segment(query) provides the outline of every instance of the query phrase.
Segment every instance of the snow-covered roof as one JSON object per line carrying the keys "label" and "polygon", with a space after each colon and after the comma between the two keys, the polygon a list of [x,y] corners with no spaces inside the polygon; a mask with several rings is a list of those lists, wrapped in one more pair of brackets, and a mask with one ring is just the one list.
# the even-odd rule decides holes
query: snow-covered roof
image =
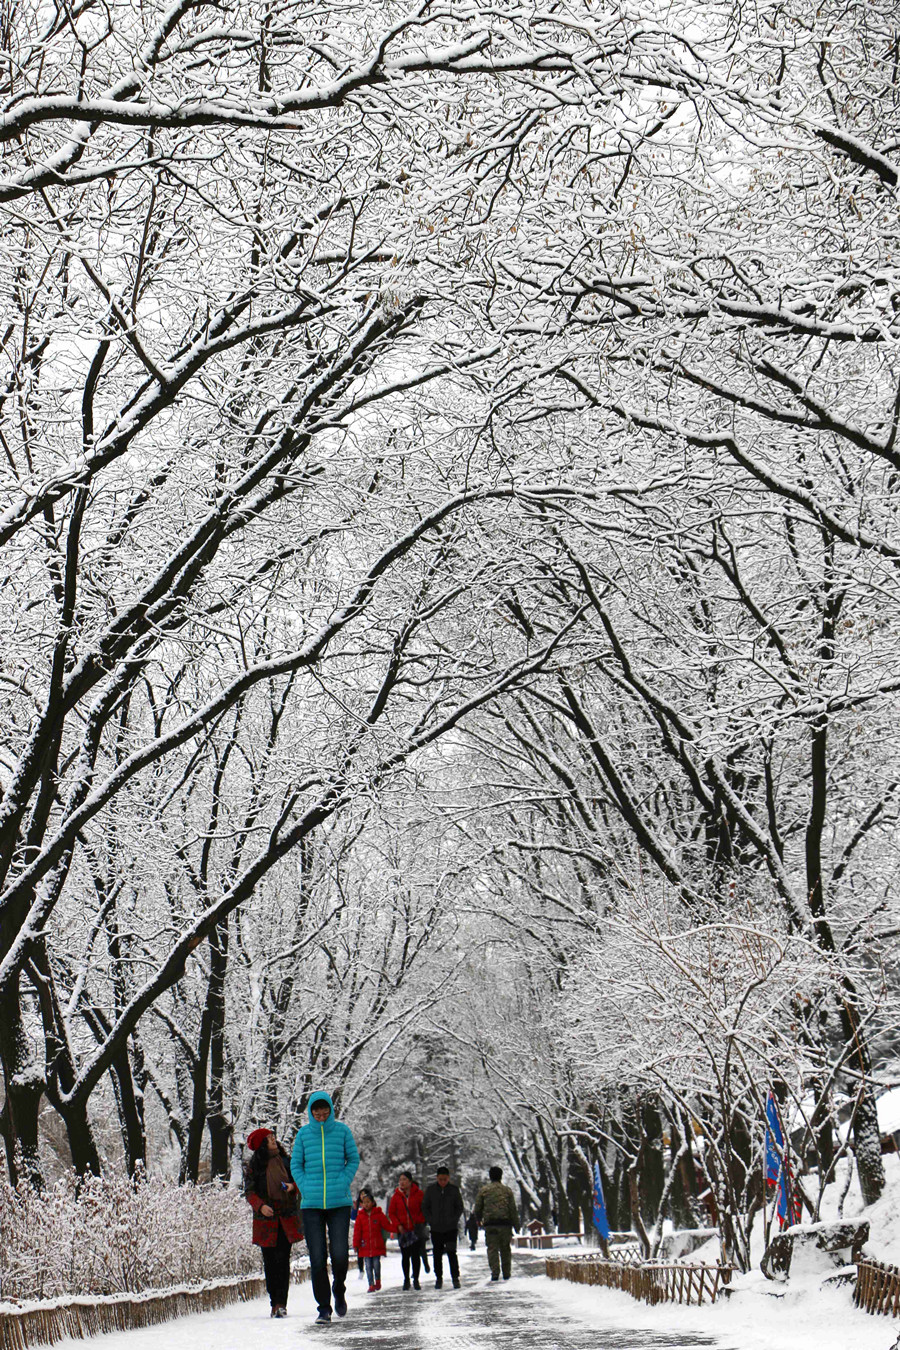
{"label": "snow-covered roof", "polygon": [[883,1135],[900,1130],[900,1085],[886,1091],[877,1098],[877,1109],[879,1133]]}

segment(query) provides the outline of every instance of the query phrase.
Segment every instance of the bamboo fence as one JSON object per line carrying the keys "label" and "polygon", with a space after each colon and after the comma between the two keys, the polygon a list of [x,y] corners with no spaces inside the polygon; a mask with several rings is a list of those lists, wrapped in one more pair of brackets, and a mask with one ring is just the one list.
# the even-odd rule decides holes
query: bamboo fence
{"label": "bamboo fence", "polygon": [[570,1252],[562,1259],[577,1262],[594,1263],[605,1260],[623,1264],[633,1265],[642,1264],[644,1260],[643,1251],[638,1242],[624,1243],[617,1243],[609,1242],[606,1254],[595,1248],[585,1252]]}
{"label": "bamboo fence", "polygon": [[[142,1294],[127,1294],[53,1301],[44,1306],[0,1309],[0,1350],[25,1350],[29,1346],[50,1345],[67,1338],[80,1339],[112,1331],[123,1331],[169,1321],[185,1315],[215,1310],[237,1301],[246,1302],[261,1296],[266,1289],[262,1275],[240,1277],[208,1283],[198,1288],[186,1288]],[[292,1270],[292,1282],[299,1283],[308,1278],[309,1270],[301,1268]]]}
{"label": "bamboo fence", "polygon": [[897,1266],[884,1264],[871,1258],[863,1258],[857,1264],[857,1275],[853,1302],[868,1313],[895,1316],[900,1315],[900,1271]]}
{"label": "bamboo fence", "polygon": [[649,1304],[672,1302],[701,1305],[706,1300],[714,1303],[723,1286],[730,1283],[734,1268],[723,1265],[714,1266],[698,1264],[650,1262],[630,1262],[583,1257],[579,1259],[547,1258],[545,1271],[550,1278],[619,1289]]}
{"label": "bamboo fence", "polygon": [[608,1259],[619,1264],[637,1264],[643,1261],[643,1252],[639,1243],[619,1244],[610,1243],[608,1250]]}

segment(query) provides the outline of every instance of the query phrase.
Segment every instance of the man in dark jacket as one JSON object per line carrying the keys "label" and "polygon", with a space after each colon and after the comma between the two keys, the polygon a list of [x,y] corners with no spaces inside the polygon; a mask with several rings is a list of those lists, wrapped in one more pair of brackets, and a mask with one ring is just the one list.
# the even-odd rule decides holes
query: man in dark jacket
{"label": "man in dark jacket", "polygon": [[509,1280],[511,1273],[511,1236],[513,1228],[519,1229],[519,1217],[514,1197],[510,1189],[502,1184],[502,1168],[495,1166],[489,1169],[489,1184],[483,1187],[477,1196],[474,1211],[485,1232],[488,1259],[492,1281],[499,1281],[502,1266],[503,1280]]}
{"label": "man in dark jacket", "polygon": [[422,1205],[423,1214],[431,1230],[436,1290],[443,1287],[443,1256],[446,1255],[454,1289],[460,1289],[457,1249],[458,1227],[464,1208],[459,1189],[451,1183],[449,1169],[441,1166],[436,1173],[436,1181],[426,1188]]}

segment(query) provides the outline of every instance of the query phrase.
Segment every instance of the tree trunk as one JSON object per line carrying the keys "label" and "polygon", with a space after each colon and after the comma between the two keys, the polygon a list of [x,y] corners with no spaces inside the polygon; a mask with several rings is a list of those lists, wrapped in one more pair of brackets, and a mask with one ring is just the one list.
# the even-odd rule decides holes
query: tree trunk
{"label": "tree trunk", "polygon": [[66,1095],[72,1090],[76,1077],[76,1070],[67,1027],[61,1007],[56,984],[43,939],[35,941],[33,954],[28,966],[28,974],[38,995],[45,1040],[45,1057],[47,1065],[46,1088],[48,1099],[64,1122],[73,1166],[79,1178],[92,1174],[99,1177],[101,1170],[100,1159],[88,1116],[86,1098],[68,1100]]}
{"label": "tree trunk", "polygon": [[215,931],[210,940],[211,960],[209,993],[210,1021],[210,1068],[208,1125],[210,1140],[210,1179],[227,1181],[230,1176],[232,1132],[232,1124],[225,1106],[225,1086],[227,1051],[225,1032],[226,999],[225,988],[228,960],[229,926],[227,920]]}
{"label": "tree trunk", "polygon": [[[228,925],[227,919],[211,932],[209,939],[209,973],[206,997],[192,1076],[192,1100],[187,1145],[182,1167],[181,1181],[198,1182],[203,1136],[211,1114],[216,1114],[215,1127],[210,1121],[210,1136],[215,1138],[216,1150],[215,1165],[220,1169],[212,1174],[226,1180],[229,1174],[229,1149],[230,1127],[223,1113],[221,1066],[224,1061],[224,1035],[225,979],[228,955]],[[216,1066],[212,1061],[213,1047],[218,1038],[218,1078]]]}
{"label": "tree trunk", "polygon": [[9,980],[0,999],[0,1063],[2,1067],[6,1097],[4,1110],[7,1168],[11,1182],[16,1185],[21,1179],[40,1189],[43,1181],[39,1156],[39,1106],[46,1087],[45,1069],[32,1060],[29,1044],[21,1013],[21,975],[17,972]]}
{"label": "tree trunk", "polygon": [[639,1194],[642,1212],[651,1225],[655,1225],[659,1218],[659,1211],[665,1184],[665,1169],[662,1148],[662,1121],[656,1105],[651,1100],[646,1100],[640,1105],[641,1119],[641,1148],[639,1158]]}
{"label": "tree trunk", "polygon": [[864,1204],[870,1205],[879,1199],[884,1189],[885,1175],[882,1159],[875,1097],[870,1083],[867,1079],[860,1088],[853,1129],[854,1149],[862,1196]]}
{"label": "tree trunk", "polygon": [[[845,1041],[852,1049],[847,1065],[859,1074],[860,1089],[854,1128],[854,1149],[864,1203],[871,1204],[879,1198],[884,1188],[885,1178],[881,1155],[874,1095],[870,1083],[871,1064],[867,1041],[860,1022],[857,991],[850,976],[846,974],[841,978],[844,994],[838,1007]],[[827,910],[822,864],[822,839],[825,825],[828,784],[827,759],[828,718],[823,714],[811,727],[811,801],[805,841],[808,898],[818,944],[829,954],[837,950]],[[834,589],[831,573],[833,540],[829,535],[826,550],[826,573],[820,654],[826,660],[833,658],[835,627],[843,601],[843,592]]]}
{"label": "tree trunk", "polygon": [[639,1186],[638,1176],[639,1170],[639,1154],[627,1171],[629,1191],[630,1211],[632,1227],[640,1242],[643,1255],[646,1259],[650,1254],[651,1244],[640,1211]]}

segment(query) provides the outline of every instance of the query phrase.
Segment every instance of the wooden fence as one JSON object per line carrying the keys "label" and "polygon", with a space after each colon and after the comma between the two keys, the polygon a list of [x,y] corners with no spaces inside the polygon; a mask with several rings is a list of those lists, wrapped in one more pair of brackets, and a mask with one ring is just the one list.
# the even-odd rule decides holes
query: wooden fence
{"label": "wooden fence", "polygon": [[643,1262],[643,1250],[638,1242],[623,1244],[609,1244],[608,1250],[609,1254],[609,1259],[620,1264],[632,1265]]}
{"label": "wooden fence", "polygon": [[870,1314],[880,1314],[890,1316],[900,1316],[900,1271],[897,1266],[884,1264],[871,1258],[863,1258],[857,1264],[857,1276],[854,1294],[854,1303]]}
{"label": "wooden fence", "polygon": [[576,1258],[547,1258],[546,1273],[550,1278],[623,1290],[636,1299],[652,1304],[671,1302],[701,1305],[705,1300],[714,1303],[722,1287],[731,1282],[733,1267],[683,1263],[633,1262],[580,1257]]}
{"label": "wooden fence", "polygon": [[609,1242],[606,1253],[595,1247],[587,1251],[577,1252],[569,1252],[560,1260],[567,1260],[572,1262],[593,1263],[608,1260],[619,1264],[634,1265],[642,1264],[644,1260],[643,1249],[637,1241],[628,1243],[617,1243]]}
{"label": "wooden fence", "polygon": [[[185,1288],[163,1292],[55,1300],[43,1306],[0,1309],[0,1350],[26,1350],[29,1346],[50,1345],[66,1338],[81,1339],[106,1332],[128,1330],[168,1321],[187,1314],[214,1310],[238,1301],[245,1302],[261,1296],[266,1291],[263,1276],[249,1276],[208,1283],[197,1289]],[[308,1278],[309,1270],[301,1268],[292,1271],[292,1283],[300,1283]]]}
{"label": "wooden fence", "polygon": [[512,1240],[513,1246],[520,1249],[553,1249],[554,1243],[574,1239],[582,1242],[582,1234],[558,1232],[537,1234],[523,1233],[513,1235]]}

